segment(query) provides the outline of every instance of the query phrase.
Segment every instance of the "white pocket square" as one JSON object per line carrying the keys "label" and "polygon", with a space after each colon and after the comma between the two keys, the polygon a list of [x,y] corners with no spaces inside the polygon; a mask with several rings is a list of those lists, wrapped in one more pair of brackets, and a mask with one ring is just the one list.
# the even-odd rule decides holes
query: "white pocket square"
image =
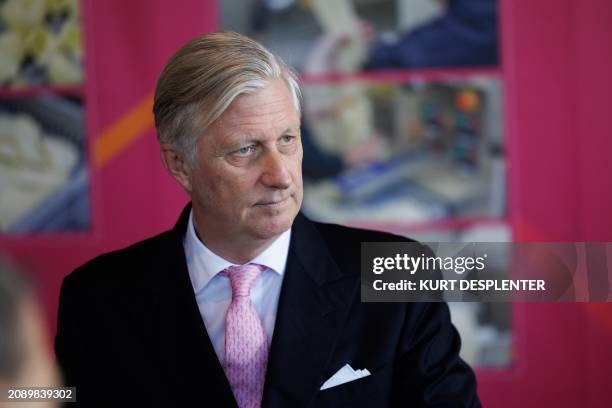
{"label": "white pocket square", "polygon": [[354,370],[349,364],[346,364],[331,377],[321,386],[320,390],[324,390],[333,387],[352,381],[368,376],[371,374],[367,369]]}

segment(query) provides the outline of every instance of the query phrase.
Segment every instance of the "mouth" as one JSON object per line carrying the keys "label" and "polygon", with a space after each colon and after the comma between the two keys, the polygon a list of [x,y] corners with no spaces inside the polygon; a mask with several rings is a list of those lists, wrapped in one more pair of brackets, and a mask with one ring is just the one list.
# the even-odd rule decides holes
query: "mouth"
{"label": "mouth", "polygon": [[270,201],[266,201],[257,203],[255,206],[259,207],[272,208],[280,207],[286,204],[289,200],[291,196],[288,196],[280,200]]}

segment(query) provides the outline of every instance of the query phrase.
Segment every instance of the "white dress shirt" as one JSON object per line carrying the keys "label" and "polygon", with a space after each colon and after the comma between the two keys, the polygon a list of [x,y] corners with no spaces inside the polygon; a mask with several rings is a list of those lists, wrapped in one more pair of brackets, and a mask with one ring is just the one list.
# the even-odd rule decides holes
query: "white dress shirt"
{"label": "white dress shirt", "polygon": [[[197,236],[193,225],[193,211],[190,215],[186,234],[183,241],[189,275],[195,294],[198,306],[210,339],[220,362],[223,363],[225,352],[225,322],[226,314],[232,298],[232,291],[229,278],[225,276],[219,276],[219,273],[230,266],[236,265],[213,253]],[[267,267],[253,284],[250,295],[255,310],[262,322],[264,330],[268,337],[268,344],[271,344],[277,311],[278,301],[287,260],[291,233],[290,229],[283,233],[264,251],[256,257],[248,262],[262,265]]]}

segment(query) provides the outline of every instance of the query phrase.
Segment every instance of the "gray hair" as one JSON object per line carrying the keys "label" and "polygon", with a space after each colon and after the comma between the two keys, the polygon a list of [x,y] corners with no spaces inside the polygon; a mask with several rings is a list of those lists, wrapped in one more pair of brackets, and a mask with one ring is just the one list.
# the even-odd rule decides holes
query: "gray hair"
{"label": "gray hair", "polygon": [[300,101],[301,95],[296,74],[282,60],[271,53],[258,42],[234,32],[225,31],[206,34],[187,43],[174,54],[164,68],[157,83],[154,99],[153,110],[158,141],[172,145],[184,154],[192,166],[197,164],[197,142],[204,132],[228,107],[235,98],[242,94],[251,94],[268,85],[271,80],[282,78],[291,92],[296,111],[300,114]]}

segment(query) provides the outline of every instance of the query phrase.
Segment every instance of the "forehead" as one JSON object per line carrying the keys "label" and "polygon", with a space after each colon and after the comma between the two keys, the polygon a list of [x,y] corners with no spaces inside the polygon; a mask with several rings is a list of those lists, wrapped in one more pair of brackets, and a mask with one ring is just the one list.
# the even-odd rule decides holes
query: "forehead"
{"label": "forehead", "polygon": [[288,128],[299,127],[300,118],[294,104],[293,97],[288,87],[282,79],[275,79],[266,86],[250,94],[243,94],[236,97],[225,111],[211,126],[217,132],[222,130],[226,133],[247,133],[260,132],[264,133],[277,131],[281,132]]}

